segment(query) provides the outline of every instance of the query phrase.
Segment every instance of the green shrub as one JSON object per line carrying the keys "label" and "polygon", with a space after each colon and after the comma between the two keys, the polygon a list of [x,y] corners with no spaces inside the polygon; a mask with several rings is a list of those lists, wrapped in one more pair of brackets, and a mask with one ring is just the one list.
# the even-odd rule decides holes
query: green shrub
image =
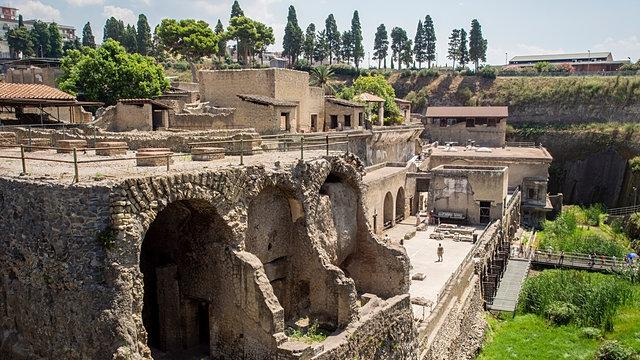
{"label": "green shrub", "polygon": [[560,317],[571,312],[563,308],[557,303],[570,304],[577,309],[571,322],[581,326],[589,326],[603,328],[608,331],[613,328],[613,320],[619,307],[630,302],[632,298],[632,288],[629,282],[616,276],[583,271],[565,270],[546,270],[538,275],[527,279],[524,284],[520,295],[519,312],[532,313],[548,317],[548,314],[556,315],[562,320],[567,319]]}
{"label": "green shrub", "polygon": [[359,71],[354,67],[348,64],[335,64],[330,66],[333,70],[335,75],[352,76],[357,76],[359,75]]}
{"label": "green shrub", "polygon": [[496,79],[497,75],[497,71],[496,68],[489,66],[484,66],[479,70],[478,75],[483,78],[490,79]]}
{"label": "green shrub", "polygon": [[640,173],[640,156],[635,156],[628,161],[629,165],[630,170],[635,173]]}
{"label": "green shrub", "polygon": [[189,64],[185,61],[180,61],[172,64],[172,68],[179,71],[186,71],[190,69]]}
{"label": "green shrub", "polygon": [[418,77],[435,77],[439,76],[439,72],[435,69],[433,68],[429,68],[427,69],[421,69],[417,74]]}
{"label": "green shrub", "polygon": [[117,235],[116,231],[112,228],[111,227],[107,227],[97,235],[97,239],[98,241],[105,249],[110,250],[115,246]]}
{"label": "green shrub", "polygon": [[601,345],[598,350],[596,354],[596,360],[631,360],[637,358],[634,355],[632,350],[619,343],[618,341],[612,340],[605,340]]}
{"label": "green shrub", "polygon": [[592,327],[584,327],[583,329],[582,327],[580,333],[581,337],[589,339],[600,339],[603,337],[603,333],[601,329],[596,328]]}
{"label": "green shrub", "polygon": [[553,323],[557,325],[566,325],[574,321],[576,317],[578,310],[575,305],[566,302],[556,301],[548,305],[545,311],[545,317]]}

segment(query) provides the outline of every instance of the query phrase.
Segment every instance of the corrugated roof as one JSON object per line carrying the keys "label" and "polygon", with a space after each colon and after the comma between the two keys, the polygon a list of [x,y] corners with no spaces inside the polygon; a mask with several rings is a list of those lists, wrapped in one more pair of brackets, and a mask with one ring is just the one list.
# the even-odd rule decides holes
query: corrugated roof
{"label": "corrugated roof", "polygon": [[550,61],[573,60],[586,60],[600,58],[606,58],[612,54],[609,52],[594,52],[590,53],[585,53],[556,54],[536,55],[516,56],[511,59],[510,62],[521,62]]}
{"label": "corrugated roof", "polygon": [[427,107],[426,117],[438,117],[502,117],[500,118],[508,117],[508,107],[504,106],[484,106],[480,107],[462,106],[456,107]]}
{"label": "corrugated roof", "polygon": [[338,105],[350,107],[357,107],[361,108],[365,106],[364,105],[360,103],[346,100],[338,98],[332,97],[326,97],[325,100]]}
{"label": "corrugated roof", "polygon": [[266,96],[249,94],[240,94],[236,95],[243,100],[258,104],[265,105],[279,106],[292,107],[298,106],[297,102],[282,100]]}
{"label": "corrugated roof", "polygon": [[47,100],[75,100],[75,97],[58,89],[42,84],[31,84],[9,83],[0,83],[0,99],[24,99]]}
{"label": "corrugated roof", "polygon": [[383,102],[386,101],[382,98],[373,94],[367,93],[363,93],[356,96],[355,99],[362,102]]}

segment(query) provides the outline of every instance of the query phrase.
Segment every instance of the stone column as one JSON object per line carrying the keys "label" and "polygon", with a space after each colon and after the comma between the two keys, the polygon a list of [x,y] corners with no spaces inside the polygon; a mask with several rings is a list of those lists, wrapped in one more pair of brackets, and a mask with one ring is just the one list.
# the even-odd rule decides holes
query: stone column
{"label": "stone column", "polygon": [[379,103],[378,116],[378,120],[376,125],[382,126],[384,123],[383,124],[384,118],[384,103]]}

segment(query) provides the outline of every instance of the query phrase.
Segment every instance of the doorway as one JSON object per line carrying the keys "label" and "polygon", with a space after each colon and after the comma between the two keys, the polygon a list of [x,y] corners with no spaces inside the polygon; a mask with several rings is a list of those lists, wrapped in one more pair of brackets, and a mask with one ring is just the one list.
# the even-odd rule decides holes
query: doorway
{"label": "doorway", "polygon": [[489,201],[480,201],[480,218],[479,220],[481,224],[488,224],[491,220],[491,202]]}

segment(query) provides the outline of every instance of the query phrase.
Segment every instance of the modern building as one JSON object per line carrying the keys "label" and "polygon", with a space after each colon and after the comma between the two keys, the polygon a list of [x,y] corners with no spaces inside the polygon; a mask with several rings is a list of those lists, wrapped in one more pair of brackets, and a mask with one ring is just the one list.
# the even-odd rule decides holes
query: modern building
{"label": "modern building", "polygon": [[[0,58],[10,58],[11,54],[7,40],[7,32],[11,29],[18,27],[19,9],[6,6],[0,6]],[[76,40],[75,28],[72,26],[58,24],[59,30],[64,42]],[[29,29],[33,28],[33,25],[37,19],[32,19],[28,20],[24,20],[23,22],[26,28]]]}
{"label": "modern building", "polygon": [[615,71],[625,64],[631,63],[629,60],[614,60],[611,52],[587,52],[583,53],[558,54],[538,55],[516,56],[509,61],[507,68],[514,67],[526,67],[533,66],[537,63],[544,62],[561,65],[564,64],[571,66],[574,71],[589,72]]}
{"label": "modern building", "polygon": [[473,144],[483,147],[499,147],[504,146],[506,139],[506,124],[508,116],[508,107],[502,106],[471,107],[463,106],[452,107],[428,107],[423,122],[425,128],[422,137],[432,142],[438,142],[442,144],[449,143],[453,145],[462,145]]}

